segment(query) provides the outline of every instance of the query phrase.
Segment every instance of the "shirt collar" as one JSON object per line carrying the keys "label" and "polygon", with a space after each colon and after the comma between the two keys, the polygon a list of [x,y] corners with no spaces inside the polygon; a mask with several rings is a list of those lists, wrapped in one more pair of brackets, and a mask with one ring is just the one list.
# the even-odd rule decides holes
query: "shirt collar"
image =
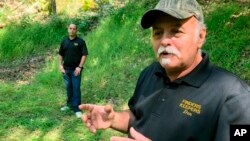
{"label": "shirt collar", "polygon": [[79,37],[75,36],[75,38],[71,39],[68,37],[68,40],[73,41],[77,39]]}
{"label": "shirt collar", "polygon": [[[192,86],[196,87],[200,87],[203,83],[208,77],[210,74],[212,67],[210,61],[209,63],[209,58],[207,54],[208,53],[203,52],[202,55],[203,59],[202,60],[190,73],[185,76],[174,81],[172,82],[178,84],[185,83]],[[157,67],[157,68],[155,72],[155,75],[159,77],[167,78],[166,81],[170,82],[170,80],[166,74],[165,70],[158,62]]]}

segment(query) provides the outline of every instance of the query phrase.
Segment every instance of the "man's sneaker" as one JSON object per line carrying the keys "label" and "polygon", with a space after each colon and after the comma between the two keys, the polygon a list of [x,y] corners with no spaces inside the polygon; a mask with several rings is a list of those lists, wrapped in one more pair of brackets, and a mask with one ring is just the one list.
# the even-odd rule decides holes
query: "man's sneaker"
{"label": "man's sneaker", "polygon": [[81,118],[82,117],[82,113],[80,112],[75,112],[75,114],[77,118]]}
{"label": "man's sneaker", "polygon": [[70,109],[70,107],[68,106],[64,106],[59,109],[62,111],[69,111]]}

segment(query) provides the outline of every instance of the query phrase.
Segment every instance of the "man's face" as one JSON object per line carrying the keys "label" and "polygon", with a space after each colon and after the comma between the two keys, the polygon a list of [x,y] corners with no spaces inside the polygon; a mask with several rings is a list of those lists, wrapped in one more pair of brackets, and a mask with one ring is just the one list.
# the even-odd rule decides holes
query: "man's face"
{"label": "man's face", "polygon": [[69,36],[74,37],[76,36],[77,30],[76,25],[72,24],[71,24],[68,26],[68,30]]}
{"label": "man's face", "polygon": [[179,20],[170,16],[166,15],[162,15],[157,18],[152,27],[153,31],[152,32],[152,40],[153,48],[158,60],[163,67],[169,72],[173,71],[183,71],[188,69],[191,67],[195,67],[201,58],[198,50],[202,45],[205,39],[206,32],[205,28],[201,28],[198,22],[194,16],[188,19],[183,20]]}

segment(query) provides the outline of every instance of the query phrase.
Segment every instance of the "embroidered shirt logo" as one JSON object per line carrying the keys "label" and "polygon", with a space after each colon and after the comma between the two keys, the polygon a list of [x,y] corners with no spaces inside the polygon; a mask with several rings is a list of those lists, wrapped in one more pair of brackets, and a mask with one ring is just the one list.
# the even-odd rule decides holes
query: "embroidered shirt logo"
{"label": "embroidered shirt logo", "polygon": [[198,116],[201,112],[201,105],[198,104],[187,100],[183,99],[179,106],[181,108],[184,110],[183,113],[184,114],[189,115],[187,116],[192,116],[194,114],[198,114]]}
{"label": "embroidered shirt logo", "polygon": [[74,43],[74,46],[78,46],[78,43]]}

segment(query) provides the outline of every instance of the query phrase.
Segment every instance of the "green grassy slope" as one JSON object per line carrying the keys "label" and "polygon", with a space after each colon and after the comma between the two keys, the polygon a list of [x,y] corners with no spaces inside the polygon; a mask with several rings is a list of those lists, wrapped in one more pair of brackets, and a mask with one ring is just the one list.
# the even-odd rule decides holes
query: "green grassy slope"
{"label": "green grassy slope", "polygon": [[210,4],[209,8],[206,12],[209,14],[206,17],[207,24],[208,30],[207,37],[207,41],[204,48],[210,55],[210,57],[214,63],[235,73],[239,75],[244,79],[250,84],[250,70],[249,72],[250,64],[250,7],[250,3],[246,3],[242,4],[235,3],[222,3],[218,5],[214,4]]}

